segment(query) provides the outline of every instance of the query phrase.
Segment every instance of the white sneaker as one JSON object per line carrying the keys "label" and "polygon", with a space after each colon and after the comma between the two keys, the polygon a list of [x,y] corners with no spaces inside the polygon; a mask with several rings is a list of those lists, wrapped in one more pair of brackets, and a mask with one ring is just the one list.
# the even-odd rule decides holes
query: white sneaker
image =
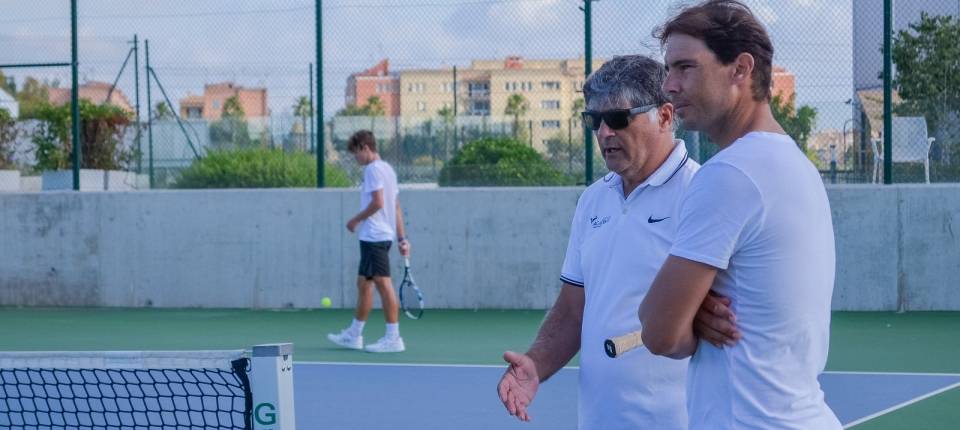
{"label": "white sneaker", "polygon": [[350,333],[348,329],[344,329],[338,334],[331,333],[326,336],[328,340],[340,346],[351,349],[359,350],[363,349],[363,339],[362,335],[356,336]]}
{"label": "white sneaker", "polygon": [[368,345],[364,348],[368,352],[379,353],[398,352],[402,352],[406,349],[402,337],[397,337],[392,339],[385,337],[383,337],[374,343]]}

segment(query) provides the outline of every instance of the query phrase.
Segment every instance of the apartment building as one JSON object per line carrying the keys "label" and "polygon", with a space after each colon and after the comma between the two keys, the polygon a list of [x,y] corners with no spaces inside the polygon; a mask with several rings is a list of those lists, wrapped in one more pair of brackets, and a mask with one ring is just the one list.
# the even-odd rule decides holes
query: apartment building
{"label": "apartment building", "polygon": [[352,74],[347,78],[346,95],[346,105],[351,106],[362,106],[367,104],[370,98],[376,96],[383,102],[387,116],[393,117],[400,115],[400,92],[399,79],[396,74],[389,71],[389,59],[383,59],[376,65],[362,72]]}
{"label": "apartment building", "polygon": [[270,114],[267,102],[267,88],[246,88],[231,82],[221,82],[223,83],[205,84],[203,95],[189,95],[179,101],[180,107],[180,117],[187,119],[194,119],[210,121],[215,121],[221,118],[225,101],[232,97],[237,97],[243,110],[246,121],[258,122],[262,119],[268,118]]}
{"label": "apartment building", "polygon": [[[399,71],[400,91],[400,115],[405,125],[411,125],[438,118],[441,110],[448,109],[452,112],[455,105],[459,123],[463,117],[481,116],[485,117],[485,126],[512,129],[515,118],[507,113],[508,101],[512,95],[519,94],[526,102],[526,112],[519,117],[520,127],[526,130],[522,133],[534,148],[545,152],[548,140],[579,135],[582,131],[579,113],[573,110],[575,101],[582,97],[584,59],[530,60],[515,56],[493,60],[474,60],[468,67],[456,69],[456,82],[453,68],[412,70]],[[604,61],[594,60],[594,68],[598,68]]]}
{"label": "apartment building", "polygon": [[[132,115],[136,113],[126,95],[120,89],[116,88],[111,91],[111,84],[106,82],[96,81],[89,81],[78,86],[78,95],[79,99],[86,100],[96,104],[107,103],[115,105]],[[65,105],[70,103],[71,97],[71,88],[48,88],[48,101],[54,105]]]}

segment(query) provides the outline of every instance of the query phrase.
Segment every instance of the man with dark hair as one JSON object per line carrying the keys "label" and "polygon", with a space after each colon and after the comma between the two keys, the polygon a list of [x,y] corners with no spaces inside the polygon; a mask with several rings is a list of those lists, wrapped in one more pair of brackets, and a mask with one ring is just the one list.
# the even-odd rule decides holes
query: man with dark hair
{"label": "man with dark hair", "polygon": [[[390,274],[389,250],[395,237],[401,256],[409,256],[410,246],[404,235],[404,224],[398,193],[397,177],[392,167],[381,159],[376,149],[376,141],[372,132],[362,129],[350,137],[347,147],[360,165],[364,167],[361,189],[361,211],[349,220],[346,227],[350,232],[358,231],[361,254],[357,280],[358,296],[354,317],[350,326],[339,333],[332,333],[327,336],[331,342],[350,349],[364,349],[369,352],[401,352],[405,350],[404,342],[400,336],[398,319],[399,309]],[[381,298],[386,324],[386,332],[383,338],[364,347],[362,331],[373,305],[373,290],[375,286]]]}
{"label": "man with dark hair", "polygon": [[684,394],[686,363],[657,357],[642,349],[612,361],[601,349],[604,339],[640,328],[634,314],[673,241],[680,198],[699,165],[689,159],[683,142],[673,138],[674,124],[673,107],[661,89],[666,72],[661,63],[643,56],[630,55],[612,58],[586,80],[584,90],[587,111],[583,112],[584,125],[593,129],[610,174],[590,185],[581,195],[572,222],[568,246],[560,277],[562,288],[527,353],[505,352],[504,359],[510,364],[498,386],[499,397],[509,412],[525,422],[530,419],[527,409],[539,386],[580,352],[579,389],[579,429],[687,429]]}
{"label": "man with dark hair", "polygon": [[[703,131],[721,150],[695,174],[681,205],[675,242],[639,310],[645,346],[655,354],[690,359],[687,393],[690,428],[755,429],[841,429],[841,425],[826,403],[817,379],[825,365],[829,343],[830,306],[834,282],[835,250],[829,202],[819,173],[774,118],[769,105],[772,46],[768,34],[747,6],[735,0],[712,0],[684,9],[668,21],[657,34],[664,48],[668,74],[664,86],[685,129]],[[702,301],[711,291],[729,298],[741,339],[736,343],[718,347],[697,336],[694,327]]]}

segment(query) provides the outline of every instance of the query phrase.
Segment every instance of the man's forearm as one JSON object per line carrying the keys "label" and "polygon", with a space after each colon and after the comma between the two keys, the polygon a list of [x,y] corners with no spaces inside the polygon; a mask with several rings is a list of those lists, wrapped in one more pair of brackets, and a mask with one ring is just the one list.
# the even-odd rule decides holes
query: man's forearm
{"label": "man's forearm", "polygon": [[[541,382],[546,380],[568,363],[580,349],[581,332],[582,326],[583,303],[576,298],[562,297],[566,292],[561,292],[561,297],[549,312],[541,326],[535,340],[526,353],[536,363],[538,375]],[[573,286],[564,286],[564,288],[581,288]]]}
{"label": "man's forearm", "polygon": [[395,211],[396,213],[396,228],[397,236],[398,240],[406,237],[405,230],[404,221],[401,207],[400,206],[399,200],[397,200]]}
{"label": "man's forearm", "polygon": [[357,221],[363,221],[365,220],[380,210],[380,206],[377,206],[375,202],[371,202],[366,208],[353,217]]}

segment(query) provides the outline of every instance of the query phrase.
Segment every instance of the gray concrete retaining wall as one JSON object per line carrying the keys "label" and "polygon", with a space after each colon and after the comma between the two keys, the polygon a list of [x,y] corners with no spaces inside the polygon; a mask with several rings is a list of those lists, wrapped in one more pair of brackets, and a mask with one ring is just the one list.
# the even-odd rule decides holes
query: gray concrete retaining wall
{"label": "gray concrete retaining wall", "polygon": [[[351,307],[355,301],[356,267],[359,253],[356,237],[344,229],[346,220],[358,210],[358,192],[335,190],[221,190],[213,191],[184,191],[2,194],[0,204],[0,305],[29,306],[103,306],[317,308],[323,296],[331,297],[336,307]],[[400,193],[414,250],[413,267],[431,308],[545,308],[551,305],[559,289],[558,274],[564,253],[570,219],[581,188],[482,188],[474,189],[409,189]],[[960,185],[900,186],[849,185],[829,187],[837,242],[837,278],[833,306],[837,310],[960,310],[960,292],[956,279],[960,273]],[[402,276],[399,260],[394,257],[395,280]]]}

